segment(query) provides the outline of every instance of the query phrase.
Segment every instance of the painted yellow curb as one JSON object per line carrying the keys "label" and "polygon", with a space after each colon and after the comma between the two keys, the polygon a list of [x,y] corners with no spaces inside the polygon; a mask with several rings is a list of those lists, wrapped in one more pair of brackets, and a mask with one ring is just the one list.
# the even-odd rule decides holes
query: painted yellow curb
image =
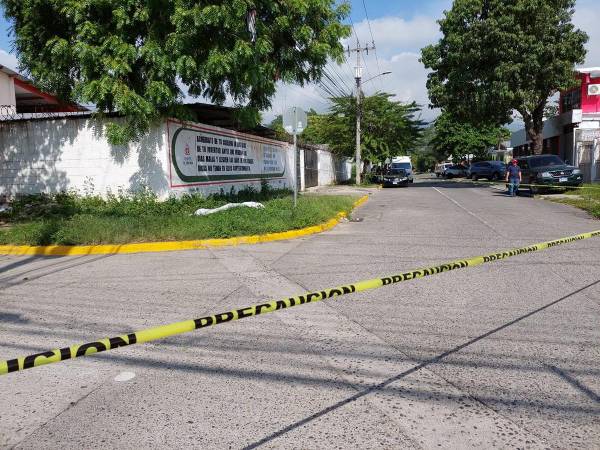
{"label": "painted yellow curb", "polygon": [[[191,250],[248,244],[253,244],[283,240],[288,240],[319,233],[329,230],[335,227],[341,219],[348,215],[341,211],[335,217],[322,224],[301,229],[267,234],[218,239],[211,239],[187,241],[159,242],[78,246],[62,246],[58,245],[46,246],[26,246],[0,245],[0,254],[16,256],[36,255],[49,256],[69,256],[138,253],[161,252]],[[370,198],[366,195],[359,199],[353,204],[353,208],[359,207]]]}

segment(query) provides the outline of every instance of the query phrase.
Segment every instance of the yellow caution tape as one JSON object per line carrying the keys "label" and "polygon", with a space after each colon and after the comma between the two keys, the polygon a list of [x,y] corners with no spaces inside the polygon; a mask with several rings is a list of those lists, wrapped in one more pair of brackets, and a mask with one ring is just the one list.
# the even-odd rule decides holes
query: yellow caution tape
{"label": "yellow caution tape", "polygon": [[476,266],[520,255],[600,236],[600,230],[573,236],[482,256],[447,263],[426,268],[417,269],[386,277],[368,280],[320,291],[306,293],[298,296],[271,301],[200,318],[156,327],[111,338],[107,338],[83,344],[75,345],[0,362],[0,375],[57,362],[131,345],[153,341],[236,320],[265,314],[305,304],[359,292],[363,292],[406,281],[430,276],[463,268]]}

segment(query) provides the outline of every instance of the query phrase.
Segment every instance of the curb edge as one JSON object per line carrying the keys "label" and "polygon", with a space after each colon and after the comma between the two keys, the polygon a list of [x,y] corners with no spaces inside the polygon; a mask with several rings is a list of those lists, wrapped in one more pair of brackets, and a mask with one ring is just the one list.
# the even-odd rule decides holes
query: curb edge
{"label": "curb edge", "polygon": [[[32,246],[0,245],[0,255],[21,256],[74,256],[143,253],[166,252],[203,249],[243,245],[249,245],[268,242],[296,239],[302,237],[320,233],[333,229],[341,220],[348,215],[344,212],[338,212],[336,216],[325,222],[320,224],[296,230],[290,230],[281,232],[219,239],[219,238],[187,241],[176,241],[118,244],[89,245],[81,246],[63,246],[59,245],[43,246]],[[362,205],[370,198],[365,194],[352,205],[352,210]]]}

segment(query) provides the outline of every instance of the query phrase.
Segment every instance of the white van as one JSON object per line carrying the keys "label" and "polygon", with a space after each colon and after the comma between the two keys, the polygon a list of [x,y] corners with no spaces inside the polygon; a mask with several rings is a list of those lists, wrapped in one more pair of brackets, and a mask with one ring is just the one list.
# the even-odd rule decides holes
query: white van
{"label": "white van", "polygon": [[435,174],[437,178],[445,176],[445,171],[453,165],[453,163],[449,162],[445,162],[447,163],[442,163],[436,164],[435,169]]}
{"label": "white van", "polygon": [[391,159],[390,169],[403,169],[406,171],[409,183],[414,183],[413,174],[413,168],[410,156],[398,156]]}

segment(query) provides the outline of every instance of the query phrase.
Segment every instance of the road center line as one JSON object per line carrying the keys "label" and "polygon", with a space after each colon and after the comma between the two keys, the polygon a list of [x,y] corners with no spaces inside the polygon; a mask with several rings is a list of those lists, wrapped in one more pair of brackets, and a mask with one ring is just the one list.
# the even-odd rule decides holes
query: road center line
{"label": "road center line", "polygon": [[501,237],[506,238],[508,237],[506,236],[492,225],[482,218],[475,213],[471,211],[449,196],[445,194],[437,188],[433,187],[434,190],[447,199],[476,219],[483,224],[492,230]]}

